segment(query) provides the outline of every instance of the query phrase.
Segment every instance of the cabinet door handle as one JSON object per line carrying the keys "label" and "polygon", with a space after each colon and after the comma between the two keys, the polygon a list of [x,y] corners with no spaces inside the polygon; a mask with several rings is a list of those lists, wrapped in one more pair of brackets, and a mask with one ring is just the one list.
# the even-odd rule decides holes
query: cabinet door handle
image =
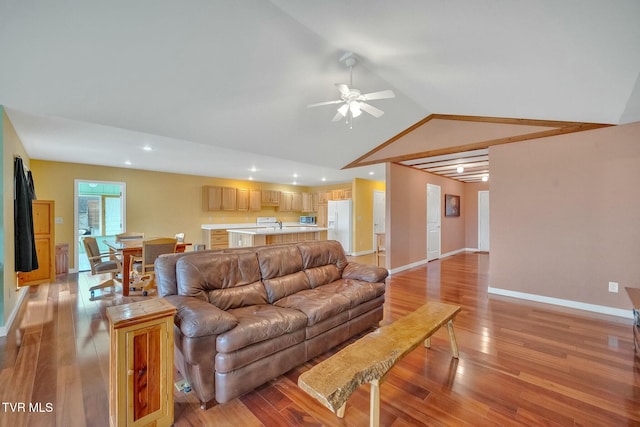
{"label": "cabinet door handle", "polygon": [[134,370],[128,370],[127,373],[128,376],[132,376],[134,374]]}

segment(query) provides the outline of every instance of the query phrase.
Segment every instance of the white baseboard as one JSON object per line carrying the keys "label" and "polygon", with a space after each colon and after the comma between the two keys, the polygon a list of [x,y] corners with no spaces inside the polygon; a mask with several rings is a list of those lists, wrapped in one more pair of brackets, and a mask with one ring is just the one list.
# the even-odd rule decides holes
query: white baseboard
{"label": "white baseboard", "polygon": [[467,252],[477,252],[477,249],[467,248],[462,248],[460,249],[443,254],[442,253],[440,258],[443,258],[455,255],[460,253]]}
{"label": "white baseboard", "polygon": [[362,251],[353,253],[351,256],[359,256],[371,254],[373,254],[376,252],[373,250],[365,250],[367,251]]}
{"label": "white baseboard", "polygon": [[389,271],[390,276],[391,275],[395,273],[396,273],[416,267],[426,264],[429,262],[425,259],[419,261],[399,267],[396,268]]}
{"label": "white baseboard", "polygon": [[632,319],[633,315],[632,311],[605,306],[584,303],[576,301],[561,299],[526,293],[491,287],[488,287],[488,293],[539,302],[566,307],[615,316]]}
{"label": "white baseboard", "polygon": [[12,325],[21,307],[24,298],[27,292],[27,288],[26,286],[19,289],[18,292],[19,293],[17,301],[13,308],[13,309],[8,319],[6,324],[0,327],[0,337],[5,337],[8,333],[8,332]]}

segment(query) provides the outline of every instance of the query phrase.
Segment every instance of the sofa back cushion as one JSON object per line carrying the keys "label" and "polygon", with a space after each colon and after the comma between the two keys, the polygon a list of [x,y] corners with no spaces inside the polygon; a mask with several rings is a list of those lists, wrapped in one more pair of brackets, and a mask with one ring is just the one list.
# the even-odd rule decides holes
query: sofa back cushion
{"label": "sofa back cushion", "polygon": [[303,268],[312,288],[333,282],[341,278],[343,270],[348,263],[342,247],[340,243],[336,241],[310,241],[297,244],[302,258]]}
{"label": "sofa back cushion", "polygon": [[237,253],[211,253],[206,256],[190,257],[181,257],[176,264],[176,270],[178,294],[195,297],[207,301],[223,310],[259,304],[267,304],[267,298],[265,289],[260,279],[260,270],[255,253],[251,252],[239,252]]}
{"label": "sofa back cushion", "polygon": [[302,258],[296,245],[285,245],[287,246],[262,247],[257,249],[256,252],[259,264],[263,282],[268,298],[269,303],[273,303],[278,300],[287,296],[305,289],[310,289],[310,284],[307,276],[303,271],[303,267]]}

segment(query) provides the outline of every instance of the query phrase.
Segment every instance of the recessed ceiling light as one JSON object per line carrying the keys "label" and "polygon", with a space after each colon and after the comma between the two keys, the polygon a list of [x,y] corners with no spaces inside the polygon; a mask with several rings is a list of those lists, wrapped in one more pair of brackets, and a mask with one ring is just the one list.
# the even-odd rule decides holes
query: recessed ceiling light
{"label": "recessed ceiling light", "polygon": [[293,175],[294,178],[297,178],[298,176],[297,172],[296,174],[295,172]]}
{"label": "recessed ceiling light", "polygon": [[250,168],[249,171],[253,172],[257,172],[257,168],[254,166]]}
{"label": "recessed ceiling light", "polygon": [[248,179],[251,181],[253,180],[253,177],[251,176],[250,175]]}
{"label": "recessed ceiling light", "polygon": [[484,175],[483,177],[482,175],[482,180],[483,182],[487,182],[489,180],[489,176],[488,175]]}
{"label": "recessed ceiling light", "polygon": [[370,176],[371,174],[371,176],[375,174],[375,172],[374,171],[370,171],[369,174]]}
{"label": "recessed ceiling light", "polygon": [[151,146],[147,145],[146,144],[143,148],[143,150],[147,151],[151,151],[153,150]]}
{"label": "recessed ceiling light", "polygon": [[297,182],[295,180],[291,183],[294,185],[297,185]]}
{"label": "recessed ceiling light", "polygon": [[457,170],[458,173],[463,173],[464,171],[464,167],[462,166],[458,166],[456,170]]}
{"label": "recessed ceiling light", "polygon": [[326,181],[326,177],[322,177],[321,180],[321,181],[325,182]]}
{"label": "recessed ceiling light", "polygon": [[132,163],[132,162],[128,160],[123,163],[126,165],[131,165]]}

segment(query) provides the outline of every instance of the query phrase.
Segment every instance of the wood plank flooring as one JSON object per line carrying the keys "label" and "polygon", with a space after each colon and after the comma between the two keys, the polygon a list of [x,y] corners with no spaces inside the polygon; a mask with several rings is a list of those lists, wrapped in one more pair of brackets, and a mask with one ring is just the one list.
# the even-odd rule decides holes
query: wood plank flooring
{"label": "wood plank flooring", "polygon": [[[487,296],[489,254],[463,253],[397,274],[388,280],[383,324],[388,323],[412,311],[429,299],[460,305],[463,309],[454,322],[461,359],[451,359],[446,327],[433,336],[431,349],[417,348],[396,365],[381,386],[381,424],[385,426],[511,425],[592,426],[640,425],[640,360],[633,355],[631,320],[494,296]],[[104,310],[112,303],[113,295],[108,294],[96,301],[89,301],[88,287],[101,280],[81,272],[60,278],[54,283],[29,288],[23,307],[7,337],[0,339],[0,426],[108,426],[108,324]],[[300,374],[332,353],[328,353],[290,371],[284,375],[233,401],[202,411],[193,393],[175,392],[175,426],[368,426],[369,391],[367,386],[361,388],[348,400],[345,417],[342,421],[299,389],[296,384]]]}

